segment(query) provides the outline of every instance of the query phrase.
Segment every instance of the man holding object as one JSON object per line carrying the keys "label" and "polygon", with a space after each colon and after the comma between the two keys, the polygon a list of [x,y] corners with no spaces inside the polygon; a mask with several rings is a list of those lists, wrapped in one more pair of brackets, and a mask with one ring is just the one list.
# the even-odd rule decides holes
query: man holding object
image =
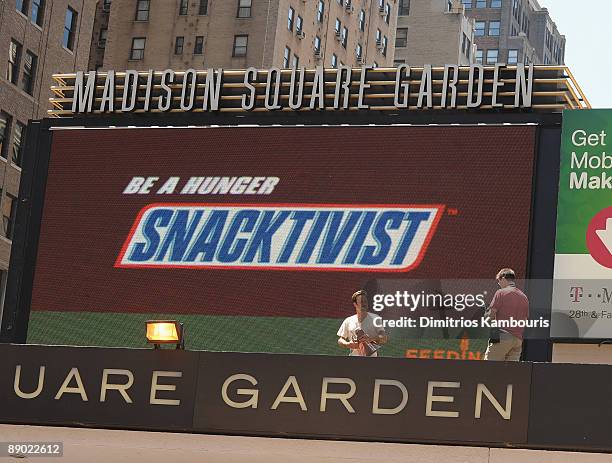
{"label": "man holding object", "polygon": [[368,312],[368,302],[366,290],[359,290],[352,295],[352,302],[356,310],[356,314],[345,319],[342,324],[337,334],[339,336],[338,343],[340,347],[350,349],[350,356],[367,356],[376,357],[378,348],[382,345],[388,343],[388,337],[382,327],[382,323],[378,322],[379,328],[375,327],[375,321],[381,317]]}

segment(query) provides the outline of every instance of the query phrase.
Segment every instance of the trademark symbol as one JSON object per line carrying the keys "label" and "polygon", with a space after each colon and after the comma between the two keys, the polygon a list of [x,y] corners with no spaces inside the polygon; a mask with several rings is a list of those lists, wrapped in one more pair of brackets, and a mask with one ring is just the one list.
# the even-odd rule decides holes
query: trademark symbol
{"label": "trademark symbol", "polygon": [[457,216],[459,213],[460,212],[456,209],[454,208],[450,208],[448,209],[447,210],[447,215],[453,216]]}

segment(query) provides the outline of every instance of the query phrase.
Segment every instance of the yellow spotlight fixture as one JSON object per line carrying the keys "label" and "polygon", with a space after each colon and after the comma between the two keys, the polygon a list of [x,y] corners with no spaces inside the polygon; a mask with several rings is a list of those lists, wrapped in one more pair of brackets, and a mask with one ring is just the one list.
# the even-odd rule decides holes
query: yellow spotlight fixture
{"label": "yellow spotlight fixture", "polygon": [[175,344],[177,349],[184,349],[184,324],[174,320],[150,320],[145,322],[146,326],[146,334],[147,342],[154,345],[154,348],[159,349],[162,344]]}

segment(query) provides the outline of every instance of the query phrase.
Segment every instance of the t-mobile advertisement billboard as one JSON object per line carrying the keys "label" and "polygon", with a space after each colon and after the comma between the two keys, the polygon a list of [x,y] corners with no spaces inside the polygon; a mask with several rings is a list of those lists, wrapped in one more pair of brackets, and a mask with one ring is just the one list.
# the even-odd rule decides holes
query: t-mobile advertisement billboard
{"label": "t-mobile advertisement billboard", "polygon": [[609,148],[612,131],[612,109],[597,109],[586,111],[570,110],[564,111],[562,136],[554,279],[551,325],[551,337],[563,339],[612,339],[612,154]]}
{"label": "t-mobile advertisement billboard", "polygon": [[[342,319],[354,313],[350,295],[358,289],[400,288],[404,284],[493,277],[501,267],[513,267],[521,279],[526,273],[536,131],[535,126],[399,126],[325,127],[127,128],[54,130],[32,297],[28,341],[38,343],[123,346],[142,346],[145,319],[174,318],[185,322],[188,349],[341,354],[336,334]],[[409,345],[392,338],[379,354],[404,356]]]}

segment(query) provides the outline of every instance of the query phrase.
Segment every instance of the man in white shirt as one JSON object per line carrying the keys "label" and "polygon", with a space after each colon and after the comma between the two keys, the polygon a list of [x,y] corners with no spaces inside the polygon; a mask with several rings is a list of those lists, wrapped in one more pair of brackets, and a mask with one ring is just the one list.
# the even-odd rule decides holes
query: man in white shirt
{"label": "man in white shirt", "polygon": [[[382,325],[380,316],[368,312],[368,303],[367,294],[365,290],[356,291],[352,296],[352,301],[356,311],[356,314],[349,317],[344,320],[337,334],[339,336],[338,343],[340,347],[350,349],[350,356],[368,356],[368,342],[375,347],[388,343],[388,338]],[[376,357],[378,352],[373,352],[369,356]]]}

